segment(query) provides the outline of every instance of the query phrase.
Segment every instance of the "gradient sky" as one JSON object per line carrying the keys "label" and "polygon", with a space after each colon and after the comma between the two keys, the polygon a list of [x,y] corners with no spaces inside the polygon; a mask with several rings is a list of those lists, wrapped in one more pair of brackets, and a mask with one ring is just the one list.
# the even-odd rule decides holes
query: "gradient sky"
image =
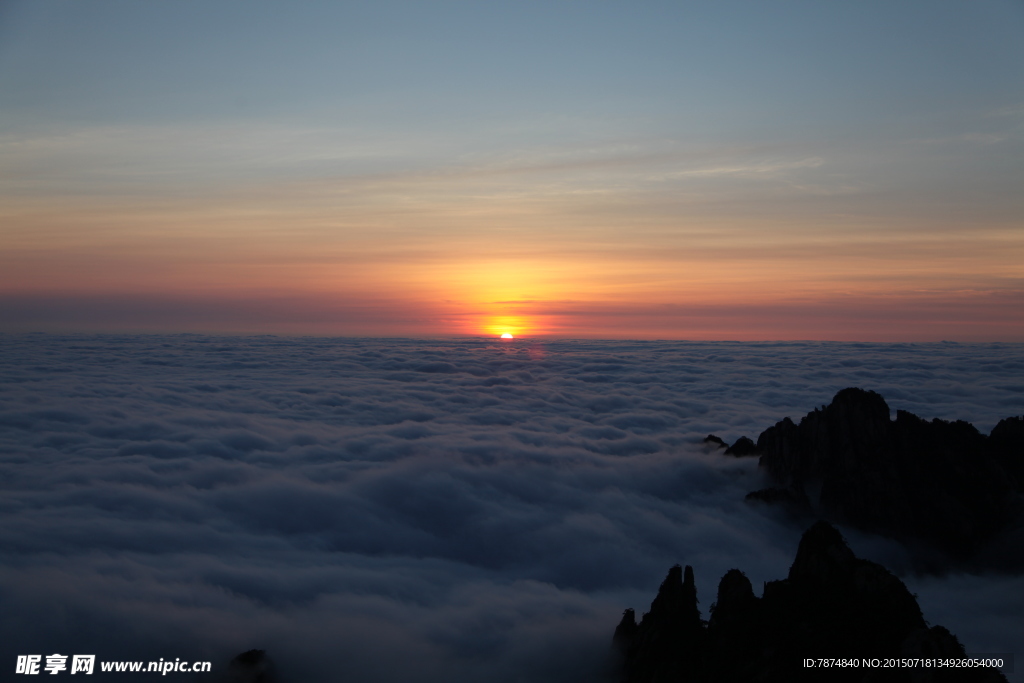
{"label": "gradient sky", "polygon": [[33,1],[0,3],[0,329],[8,331],[197,331],[402,336],[515,333],[521,336],[711,339],[1024,340],[1024,3],[1014,0],[843,2],[190,2]]}

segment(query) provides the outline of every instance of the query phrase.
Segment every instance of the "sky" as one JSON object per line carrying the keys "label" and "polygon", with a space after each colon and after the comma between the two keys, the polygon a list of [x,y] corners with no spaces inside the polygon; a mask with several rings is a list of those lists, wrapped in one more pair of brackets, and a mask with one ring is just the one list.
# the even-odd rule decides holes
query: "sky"
{"label": "sky", "polygon": [[0,331],[198,332],[381,336],[513,335],[581,338],[923,341],[1022,341],[1024,332],[1024,4],[1013,0],[873,2],[303,2],[14,2],[0,3]]}

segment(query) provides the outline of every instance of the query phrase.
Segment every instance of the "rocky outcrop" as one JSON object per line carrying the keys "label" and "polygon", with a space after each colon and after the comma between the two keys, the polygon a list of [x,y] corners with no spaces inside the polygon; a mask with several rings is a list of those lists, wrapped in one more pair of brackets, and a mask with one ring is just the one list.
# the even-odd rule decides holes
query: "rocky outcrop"
{"label": "rocky outcrop", "polygon": [[725,455],[733,455],[739,457],[758,455],[760,451],[756,444],[749,438],[744,436],[739,438],[736,442],[725,451]]}
{"label": "rocky outcrop", "polygon": [[228,666],[227,672],[223,679],[225,683],[278,683],[274,665],[264,650],[254,649],[242,653],[234,657]]}
{"label": "rocky outcrop", "polygon": [[901,540],[911,546],[925,544],[955,558],[968,559],[1020,515],[1024,464],[1024,420],[1012,417],[999,423],[990,436],[982,435],[968,422],[926,421],[906,411],[897,411],[895,421],[890,419],[890,409],[880,394],[851,387],[838,392],[831,403],[806,415],[796,425],[788,417],[761,433],[757,442],[761,468],[769,474],[775,487],[748,495],[750,501],[804,501],[815,515]]}
{"label": "rocky outcrop", "polygon": [[700,673],[699,666],[704,647],[705,629],[697,605],[696,590],[692,568],[676,565],[670,569],[655,598],[640,624],[636,625],[633,609],[626,610],[622,621],[616,629],[613,641],[628,663],[628,676],[622,679],[630,682],[688,680]]}
{"label": "rocky outcrop", "polygon": [[714,448],[727,448],[728,444],[721,438],[714,434],[710,434],[703,439],[703,443],[711,446]]}
{"label": "rocky outcrop", "polygon": [[730,446],[721,438],[714,434],[710,434],[703,439],[702,443],[716,449],[725,448],[724,454],[738,457],[753,456],[761,454],[758,447],[749,437],[743,436],[739,437],[735,443]]}
{"label": "rocky outcrop", "polygon": [[[627,611],[612,640],[621,657],[621,683],[734,683],[754,681],[891,681],[932,683],[945,680],[995,682],[1007,680],[999,672],[989,669],[961,669],[950,679],[939,669],[881,669],[862,665],[864,659],[908,657],[965,657],[962,645],[944,627],[928,627],[916,602],[903,583],[881,565],[855,557],[837,530],[825,522],[818,522],[805,532],[787,578],[766,583],[761,598],[756,597],[749,579],[737,569],[730,570],[719,582],[717,599],[707,623],[701,621],[690,567],[682,580],[680,566],[672,567],[649,611],[637,626],[632,609]],[[857,660],[858,666],[830,668],[825,677],[820,670],[803,666],[806,659],[830,658]]]}

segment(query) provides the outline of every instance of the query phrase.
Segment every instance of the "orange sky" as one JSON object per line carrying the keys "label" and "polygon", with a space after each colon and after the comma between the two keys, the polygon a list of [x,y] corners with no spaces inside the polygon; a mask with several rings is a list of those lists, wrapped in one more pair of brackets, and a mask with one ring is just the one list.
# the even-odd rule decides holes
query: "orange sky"
{"label": "orange sky", "polygon": [[[282,33],[275,15],[255,11],[250,24],[229,35],[195,22],[190,9],[140,7],[111,14],[104,3],[77,9],[73,22],[26,5],[11,17],[10,40],[0,46],[0,330],[184,331],[364,335],[498,334],[700,339],[1024,340],[1024,43],[1014,38],[1002,4],[985,2],[965,14],[954,8],[935,9],[928,27],[910,19],[891,25],[857,9],[736,16],[708,4],[700,32],[676,5],[581,14],[568,4],[536,24],[532,11],[499,4],[477,13],[422,16],[430,31],[381,16],[342,42],[320,31],[334,8],[306,9]],[[289,47],[267,57],[268,36]],[[477,20],[497,34],[480,44]],[[970,25],[985,40],[959,42]]]}
{"label": "orange sky", "polygon": [[[705,194],[687,188],[687,179],[645,184],[614,173],[594,179],[581,192],[575,170],[499,172],[484,168],[425,177],[388,177],[297,180],[273,183],[106,196],[44,193],[10,198],[2,207],[6,244],[0,259],[0,289],[10,298],[36,297],[37,303],[70,297],[86,308],[107,301],[92,321],[66,320],[63,328],[174,330],[380,335],[501,334],[660,338],[828,338],[847,339],[1020,338],[1020,282],[1024,272],[1024,245],[1018,225],[990,216],[965,230],[963,219],[925,211],[902,217],[885,204],[851,216],[833,211],[836,197],[793,186],[790,169],[757,172],[760,177],[719,179]],[[112,301],[152,297],[151,312],[176,300],[176,315],[140,317],[135,306]],[[58,315],[53,320],[12,326],[62,329]],[[494,188],[493,175],[509,175]]]}

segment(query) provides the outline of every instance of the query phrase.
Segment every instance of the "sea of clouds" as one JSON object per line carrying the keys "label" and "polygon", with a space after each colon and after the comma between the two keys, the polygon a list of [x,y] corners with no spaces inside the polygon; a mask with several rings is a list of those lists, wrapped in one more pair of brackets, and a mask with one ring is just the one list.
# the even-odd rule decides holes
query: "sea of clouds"
{"label": "sea of clouds", "polygon": [[[625,606],[645,611],[670,565],[693,564],[704,618],[724,571],[737,566],[758,586],[787,573],[802,529],[770,509],[744,503],[743,494],[764,485],[755,459],[726,457],[701,444],[703,436],[752,437],[786,415],[797,419],[849,385],[876,390],[890,403],[926,418],[967,419],[986,434],[1000,418],[1024,413],[1024,344],[922,344],[405,340],[256,337],[0,335],[0,665],[11,672],[18,654],[96,654],[100,660],[212,660],[216,670],[243,649],[267,648],[287,682],[544,682],[602,680],[611,634]],[[1024,641],[1024,578],[1009,576],[912,577],[898,545],[843,529],[855,551],[901,572],[930,622],[948,626],[972,652],[1014,652]]]}

